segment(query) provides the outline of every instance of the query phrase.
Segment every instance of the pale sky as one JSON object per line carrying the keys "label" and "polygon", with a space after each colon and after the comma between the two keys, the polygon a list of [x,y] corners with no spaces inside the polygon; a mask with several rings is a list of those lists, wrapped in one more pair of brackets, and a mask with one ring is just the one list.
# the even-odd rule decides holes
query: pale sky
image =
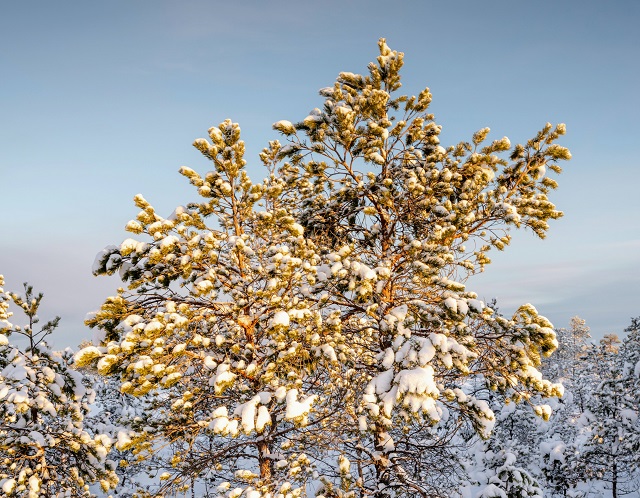
{"label": "pale sky", "polygon": [[175,206],[194,200],[194,191],[176,171],[183,164],[203,173],[211,167],[190,144],[227,117],[240,123],[247,146],[250,175],[257,183],[264,175],[256,154],[271,140],[279,137],[270,124],[281,119],[297,121],[323,102],[316,90],[331,85],[340,71],[363,72],[377,54],[377,39],[385,36],[391,48],[404,52],[403,90],[412,95],[429,85],[434,97],[432,111],[443,128],[443,146],[468,138],[480,127],[491,127],[491,138],[509,137],[513,143],[528,139],[547,122],[566,122],[568,133],[562,143],[573,152],[552,199],[566,216],[554,223],[545,242],[521,232],[505,252],[495,255],[485,274],[468,282],[468,288],[487,300],[496,297],[503,312],[512,312],[519,303],[531,302],[558,327],[566,326],[572,315],[584,317],[596,338],[610,332],[621,333],[632,317],[640,315],[640,194],[640,162],[636,149],[640,132],[640,3],[633,1],[472,1],[211,1],[113,1],[4,2],[0,19],[0,168],[0,273],[5,275],[7,289],[18,290],[24,280],[46,293],[42,319],[61,314],[62,322],[53,344],[74,346],[91,336],[82,319],[118,287],[118,280],[91,276],[92,259],[103,247],[128,238],[123,226],[138,213],[131,199],[140,192],[163,214],[168,215]]}

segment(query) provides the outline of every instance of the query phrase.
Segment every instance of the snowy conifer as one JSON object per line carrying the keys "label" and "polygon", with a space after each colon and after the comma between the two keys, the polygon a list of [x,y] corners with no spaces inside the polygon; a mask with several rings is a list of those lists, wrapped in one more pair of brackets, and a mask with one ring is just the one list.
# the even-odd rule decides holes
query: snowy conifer
{"label": "snowy conifer", "polygon": [[640,463],[638,456],[638,436],[640,432],[638,424],[638,401],[629,382],[629,378],[624,375],[624,365],[623,356],[620,352],[620,341],[615,334],[605,336],[590,356],[591,368],[597,371],[599,380],[594,389],[587,409],[584,414],[585,427],[580,450],[580,462],[588,476],[592,479],[606,482],[610,484],[613,498],[625,494],[624,489],[626,484],[630,483],[634,484],[635,473]]}
{"label": "snowy conifer", "polygon": [[561,328],[556,330],[556,335],[558,347],[552,356],[544,359],[542,371],[549,378],[557,382],[561,382],[566,390],[562,402],[570,404],[574,407],[574,414],[583,412],[586,408],[587,394],[591,382],[583,376],[590,372],[585,372],[584,363],[591,346],[589,328],[584,320],[575,315],[570,321],[569,328]]}
{"label": "snowy conifer", "polygon": [[577,496],[576,487],[579,483],[589,481],[583,466],[579,464],[580,445],[579,440],[582,429],[583,415],[589,405],[593,391],[600,381],[593,368],[590,368],[589,360],[594,354],[594,346],[590,342],[589,328],[583,319],[576,316],[570,319],[570,327],[557,329],[558,350],[543,362],[543,373],[551,379],[562,383],[564,387],[564,396],[552,404],[553,412],[539,449],[541,470],[545,480],[545,489],[560,496],[568,496],[572,493]]}
{"label": "snowy conifer", "polygon": [[[339,318],[339,330],[344,345],[339,356],[345,370],[359,373],[349,384],[349,398],[358,408],[345,412],[343,446],[353,448],[348,457],[358,471],[355,477],[361,493],[377,496],[426,496],[431,492],[421,486],[436,467],[428,464],[430,448],[439,448],[435,426],[470,424],[486,438],[496,421],[490,406],[465,388],[468,379],[480,376],[488,387],[512,394],[513,401],[532,400],[534,395],[558,396],[562,388],[544,379],[538,369],[542,355],[552,352],[557,344],[551,324],[529,304],[523,305],[510,319],[498,315],[465,286],[465,280],[489,265],[488,250],[508,246],[510,228],[527,228],[544,238],[550,220],[562,216],[546,195],[558,185],[546,171],[560,172],[557,161],[571,158],[567,149],[554,143],[565,131],[564,125],[547,125],[524,145],[512,146],[506,137],[487,143],[488,127],[475,133],[471,144],[465,142],[446,148],[439,144],[440,129],[428,111],[432,96],[427,88],[415,96],[398,95],[403,54],[391,49],[380,39],[378,60],[369,64],[369,74],[340,73],[334,86],[319,91],[326,101],[298,123],[280,121],[273,126],[287,138],[286,146],[272,145],[272,154],[287,160],[278,172],[293,194],[287,198],[292,211],[323,256],[324,266],[318,269],[318,279],[328,282],[326,306]],[[548,417],[547,405],[536,406],[537,414]]]}
{"label": "snowy conifer", "polygon": [[474,494],[474,498],[543,498],[543,491],[533,476],[524,468],[517,465],[517,455],[505,448],[497,448],[492,440],[484,444],[481,453],[482,468],[484,468],[483,479],[480,483],[479,490]]}
{"label": "snowy conifer", "polygon": [[340,403],[327,404],[322,394],[328,390],[331,400],[340,399],[340,387],[329,376],[336,358],[338,319],[322,316],[324,302],[314,291],[319,260],[313,245],[304,238],[303,230],[279,200],[283,186],[277,178],[271,177],[262,184],[252,184],[245,171],[244,148],[238,125],[228,120],[209,130],[209,139],[197,139],[194,144],[215,167],[203,176],[184,166],[181,171],[197,189],[201,201],[177,209],[169,218],[162,218],[141,195],[134,199],[141,212],[126,228],[144,240],[126,239],[120,246],[107,248],[96,260],[95,274],[119,272],[130,289],[108,299],[89,323],[105,334],[99,345],[86,347],[75,356],[77,365],[94,365],[100,374],[119,378],[121,392],[144,399],[149,409],[135,420],[128,434],[121,434],[118,449],[130,449],[140,457],[162,458],[161,447],[167,457],[166,468],[159,475],[155,493],[192,488],[208,496],[235,497],[243,492],[248,496],[300,496],[311,472],[315,447],[327,443],[316,433]]}
{"label": "snowy conifer", "polygon": [[159,447],[170,448],[170,458],[155,491],[195,489],[215,497],[298,497],[317,489],[318,498],[361,496],[446,496],[443,478],[456,463],[446,465],[451,437],[466,425],[488,438],[496,420],[490,406],[469,387],[477,381],[516,402],[532,403],[537,414],[548,419],[549,407],[533,400],[561,395],[562,387],[545,379],[538,370],[542,357],[557,347],[553,327],[531,304],[522,305],[511,318],[502,317],[466,288],[465,280],[489,265],[488,251],[509,245],[509,228],[527,228],[544,238],[550,220],[562,216],[546,195],[558,185],[546,171],[561,172],[557,161],[571,158],[567,149],[555,143],[566,127],[547,125],[528,143],[512,147],[507,137],[486,144],[487,127],[474,134],[472,142],[445,148],[439,145],[440,128],[428,112],[431,94],[427,88],[416,97],[397,96],[403,56],[380,41],[380,55],[366,76],[341,72],[335,85],[320,91],[326,102],[300,122],[279,121],[273,125],[288,143],[272,142],[260,155],[270,174],[260,185],[252,183],[245,172],[240,128],[229,120],[209,130],[209,137],[193,143],[215,167],[203,176],[186,167],[180,170],[197,189],[201,199],[163,219],[141,195],[134,200],[141,211],[126,227],[137,236],[107,249],[96,259],[95,274],[119,273],[129,287],[107,300],[90,324],[104,332],[100,342],[77,353],[77,365],[93,365],[100,374],[120,378],[122,392],[148,400],[151,409],[119,443],[140,456],[158,454]]}
{"label": "snowy conifer", "polygon": [[623,375],[628,378],[629,382],[632,386],[640,403],[640,316],[632,319],[631,324],[625,329],[626,335],[623,343],[622,356],[624,363],[624,371]]}
{"label": "snowy conifer", "polygon": [[[58,325],[59,317],[38,328],[37,313],[43,294],[34,295],[31,287],[25,285],[25,296],[3,291],[4,280],[0,275],[0,485],[4,497],[85,497],[94,496],[89,487],[96,482],[106,492],[117,484],[117,478],[113,470],[116,464],[106,459],[113,441],[106,435],[89,433],[84,423],[93,395],[92,391],[84,386],[82,375],[71,368],[72,353],[69,349],[61,352],[52,351],[45,339]],[[13,313],[9,311],[11,302],[27,316],[26,325],[15,325],[8,321]]]}

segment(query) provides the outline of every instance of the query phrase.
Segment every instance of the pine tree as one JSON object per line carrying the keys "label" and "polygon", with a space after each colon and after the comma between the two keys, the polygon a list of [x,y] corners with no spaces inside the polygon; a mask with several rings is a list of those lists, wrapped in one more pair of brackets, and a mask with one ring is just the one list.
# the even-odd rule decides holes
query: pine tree
{"label": "pine tree", "polygon": [[[428,88],[414,96],[398,95],[403,54],[392,50],[380,39],[378,60],[369,64],[369,74],[340,73],[335,85],[319,91],[325,102],[300,122],[279,121],[273,126],[287,138],[287,145],[271,144],[272,154],[287,160],[278,172],[292,193],[286,197],[292,212],[329,262],[317,272],[327,283],[328,305],[340,318],[340,331],[345,345],[342,362],[346,370],[357,370],[358,376],[348,386],[357,409],[346,413],[344,441],[358,441],[349,457],[358,471],[356,478],[361,493],[382,497],[406,494],[427,496],[431,491],[420,487],[434,467],[427,464],[434,428],[453,419],[458,426],[469,422],[486,438],[494,425],[494,415],[485,402],[464,389],[468,379],[479,375],[490,388],[512,393],[513,400],[531,400],[533,395],[557,396],[561,388],[542,378],[538,369],[542,355],[550,353],[557,346],[551,324],[530,305],[524,305],[509,319],[496,314],[465,287],[465,280],[489,265],[488,250],[508,246],[510,228],[529,228],[543,239],[550,220],[562,216],[546,195],[558,185],[545,172],[560,172],[557,161],[571,158],[567,149],[553,142],[566,131],[564,125],[546,125],[531,141],[513,148],[506,137],[486,144],[489,128],[478,131],[470,143],[465,142],[446,148],[439,144],[440,127],[428,111],[432,96]],[[547,405],[535,407],[538,414],[548,416]]]}
{"label": "pine tree", "polygon": [[517,465],[517,455],[503,448],[497,450],[493,444],[489,442],[484,444],[482,450],[482,464],[484,468],[484,479],[480,487],[480,491],[475,494],[475,498],[543,498],[543,492],[535,478],[524,468]]}
{"label": "pine tree", "polygon": [[637,397],[640,401],[640,317],[632,318],[631,324],[625,329],[626,336],[624,340],[623,347],[624,375],[628,378],[630,383],[633,387],[638,396]]}
{"label": "pine tree", "polygon": [[126,226],[129,231],[149,237],[148,243],[127,238],[119,247],[110,247],[97,258],[95,274],[119,272],[131,289],[108,299],[89,324],[104,331],[102,345],[86,347],[75,356],[77,365],[95,365],[101,375],[118,377],[122,393],[146,399],[149,409],[132,424],[130,441],[123,437],[118,447],[143,457],[159,457],[158,447],[170,448],[155,493],[192,489],[209,496],[271,496],[277,493],[300,495],[311,472],[315,448],[327,443],[320,437],[321,428],[335,411],[340,409],[341,379],[331,377],[332,365],[338,363],[336,348],[340,339],[332,337],[339,319],[323,312],[325,300],[315,291],[318,259],[313,243],[303,238],[303,230],[279,200],[282,185],[275,177],[260,184],[252,184],[245,171],[244,148],[238,125],[228,120],[209,130],[210,143],[202,138],[193,143],[216,167],[203,177],[185,166],[180,170],[198,190],[201,201],[178,209],[168,218],[162,218],[142,196],[135,197],[141,213]]}
{"label": "pine tree", "polygon": [[565,395],[562,400],[573,405],[580,413],[585,411],[588,385],[582,378],[584,371],[583,365],[591,346],[589,341],[591,337],[585,321],[577,316],[571,317],[569,328],[561,328],[556,330],[556,336],[558,343],[558,347],[554,354],[544,360],[542,371],[549,378],[557,382],[561,382],[565,389]]}
{"label": "pine tree", "polygon": [[[128,441],[132,434],[128,428],[138,424],[148,409],[152,409],[147,400],[134,397],[120,392],[120,383],[116,378],[98,376],[83,369],[83,374],[95,392],[95,399],[91,407],[91,413],[85,420],[85,425],[93,432],[107,435],[114,441]],[[116,470],[118,485],[113,493],[113,497],[124,498],[132,498],[138,490],[150,490],[148,483],[149,477],[159,475],[169,466],[163,459],[167,452],[162,451],[148,459],[141,460],[129,449],[118,450],[114,444],[109,455],[110,459],[118,463]]]}
{"label": "pine tree", "polygon": [[495,428],[488,440],[473,438],[474,444],[460,457],[467,460],[467,496],[471,493],[473,497],[519,497],[523,496],[542,497],[542,489],[539,483],[538,450],[541,433],[540,425],[544,423],[536,414],[529,403],[504,402],[506,396],[487,390],[484,396],[494,412],[496,420]]}
{"label": "pine tree", "polygon": [[[33,293],[32,287],[25,284],[25,292],[23,296],[3,290],[4,280],[0,274],[0,486],[4,496],[29,497],[94,497],[89,485],[97,482],[105,492],[117,484],[117,477],[113,470],[116,464],[106,459],[112,443],[110,438],[103,434],[93,434],[83,425],[94,393],[83,384],[83,376],[71,368],[72,352],[68,350],[59,352],[51,350],[45,339],[58,326],[59,318],[51,320],[38,329],[38,311],[43,295]],[[21,326],[10,323],[10,302],[20,309],[28,320],[26,325]]]}
{"label": "pine tree", "polygon": [[558,349],[549,357],[543,361],[543,373],[551,379],[564,385],[564,396],[553,404],[553,412],[546,432],[540,445],[541,470],[546,481],[545,487],[549,492],[562,496],[576,496],[576,486],[580,483],[588,480],[584,467],[578,463],[580,448],[578,442],[582,428],[582,417],[588,406],[597,380],[593,368],[589,368],[589,359],[594,353],[594,346],[589,342],[590,336],[589,329],[584,320],[576,316],[571,319],[569,328],[561,328],[556,330]]}
{"label": "pine tree", "polygon": [[610,334],[603,338],[591,357],[591,367],[597,370],[600,379],[593,392],[585,416],[587,423],[580,454],[580,463],[591,478],[610,483],[613,498],[617,498],[623,491],[624,485],[632,481],[640,463],[637,450],[638,432],[638,402],[629,383],[629,378],[624,375],[624,365],[623,356],[620,352],[620,341],[616,335]]}
{"label": "pine tree", "polygon": [[[547,125],[528,143],[512,147],[507,137],[486,144],[487,127],[474,134],[472,142],[445,148],[439,145],[440,128],[428,112],[431,95],[427,88],[416,97],[397,96],[403,56],[380,41],[378,61],[369,65],[369,76],[341,72],[335,86],[321,90],[323,109],[314,109],[300,124],[281,120],[273,125],[288,142],[271,141],[261,155],[269,176],[260,184],[252,183],[246,173],[239,125],[227,121],[209,130],[209,137],[193,143],[215,167],[203,176],[184,166],[181,171],[197,189],[200,199],[163,219],[141,195],[134,199],[141,211],[126,229],[145,240],[131,239],[106,249],[96,260],[95,275],[118,273],[129,288],[108,299],[89,324],[104,332],[100,343],[78,352],[76,364],[95,366],[99,373],[119,379],[121,392],[148,400],[151,410],[131,428],[132,438],[119,444],[142,457],[170,447],[168,469],[161,476],[156,493],[197,488],[204,497],[306,496],[319,481],[316,497],[389,496],[446,496],[442,478],[459,465],[437,465],[451,456],[450,439],[462,427],[471,427],[487,438],[496,420],[487,402],[473,394],[472,380],[506,395],[509,400],[534,403],[535,396],[560,396],[562,387],[543,378],[538,368],[543,357],[557,346],[552,325],[528,303],[507,319],[479,300],[463,283],[490,263],[488,250],[508,246],[510,228],[527,228],[544,238],[550,220],[562,216],[546,195],[558,185],[545,172],[560,172],[558,161],[571,158],[567,149],[555,143],[566,127]],[[547,404],[535,404],[534,412],[548,418]]]}

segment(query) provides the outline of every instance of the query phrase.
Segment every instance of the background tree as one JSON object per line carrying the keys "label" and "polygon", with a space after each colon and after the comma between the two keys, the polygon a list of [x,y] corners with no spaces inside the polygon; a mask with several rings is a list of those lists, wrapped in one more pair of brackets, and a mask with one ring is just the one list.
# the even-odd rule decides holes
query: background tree
{"label": "background tree", "polygon": [[[97,481],[104,492],[116,486],[118,479],[114,472],[115,464],[106,458],[112,441],[107,435],[90,433],[83,424],[93,397],[92,391],[84,386],[82,375],[70,367],[72,356],[69,350],[58,352],[52,351],[45,339],[58,326],[59,318],[49,321],[38,330],[39,319],[37,313],[43,294],[33,294],[32,288],[26,284],[24,295],[3,291],[4,280],[0,274],[0,488],[5,496],[33,497],[44,496],[53,497],[62,496],[85,497],[93,496],[88,486]],[[26,315],[27,325],[15,325],[10,322],[10,302]]]}
{"label": "background tree", "polygon": [[600,379],[589,363],[589,359],[594,353],[594,346],[590,341],[589,328],[583,319],[576,316],[570,319],[569,327],[557,329],[558,349],[549,357],[543,360],[542,371],[549,378],[564,385],[563,397],[551,403],[553,412],[541,438],[539,453],[539,458],[544,479],[544,486],[548,493],[563,496],[581,496],[576,486],[589,480],[584,467],[579,462],[581,433],[583,429],[583,415],[589,405],[594,390]]}
{"label": "background tree", "polygon": [[577,416],[586,409],[587,393],[590,383],[585,377],[590,372],[585,372],[584,365],[588,353],[592,346],[590,333],[586,321],[575,315],[570,321],[569,328],[562,328],[556,329],[556,336],[558,343],[558,347],[553,355],[543,359],[542,370],[547,377],[563,384],[565,391],[562,401],[574,407],[574,412],[570,416]]}
{"label": "background tree", "polygon": [[[114,441],[129,441],[131,434],[129,428],[138,423],[147,411],[154,408],[145,400],[120,392],[120,383],[115,377],[103,377],[81,368],[87,382],[92,386],[95,393],[95,399],[91,406],[90,414],[85,418],[85,426],[94,433],[104,434],[108,436]],[[112,493],[114,497],[125,498],[133,498],[138,490],[151,491],[152,487],[149,483],[149,478],[154,477],[163,471],[166,458],[166,451],[162,451],[148,459],[141,460],[129,449],[119,450],[115,445],[111,447],[109,458],[119,464],[115,470],[118,477],[118,486]]]}
{"label": "background tree", "polygon": [[638,467],[639,461],[637,450],[638,432],[638,402],[630,387],[629,378],[624,375],[624,366],[623,357],[620,353],[620,341],[616,335],[611,334],[605,336],[589,358],[591,368],[597,371],[600,380],[594,389],[584,416],[587,423],[584,431],[582,447],[580,449],[580,462],[590,478],[610,483],[613,498],[626,494],[625,484],[630,484],[635,487],[634,474]]}
{"label": "background tree", "polygon": [[494,412],[496,423],[490,439],[484,440],[476,436],[470,439],[471,444],[459,457],[466,462],[467,482],[460,487],[468,492],[465,496],[486,497],[506,497],[535,496],[542,497],[543,490],[539,481],[540,473],[537,456],[543,430],[540,426],[546,424],[536,415],[530,403],[504,402],[507,396],[485,389],[483,397],[489,404]]}
{"label": "background tree", "polygon": [[624,364],[624,370],[623,374],[628,380],[633,389],[637,399],[640,404],[640,317],[632,318],[631,323],[625,330],[626,334],[623,345],[622,356]]}

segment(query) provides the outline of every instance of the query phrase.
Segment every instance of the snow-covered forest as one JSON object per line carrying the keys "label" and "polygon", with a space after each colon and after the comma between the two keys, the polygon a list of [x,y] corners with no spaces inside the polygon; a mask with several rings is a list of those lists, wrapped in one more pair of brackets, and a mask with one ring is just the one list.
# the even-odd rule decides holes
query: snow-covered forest
{"label": "snow-covered forest", "polygon": [[119,275],[122,284],[87,321],[87,339],[75,350],[53,351],[46,339],[63,325],[56,317],[42,325],[37,313],[43,296],[0,279],[0,487],[3,496],[284,498],[637,496],[640,485],[640,319],[631,319],[628,329],[592,342],[587,324],[576,316],[566,328],[556,328],[530,304],[523,303],[512,316],[503,316],[497,302],[483,303],[473,289],[473,276],[490,268],[492,251],[509,250],[510,230],[526,230],[543,239],[551,221],[563,216],[549,198],[570,152],[559,143],[566,126],[546,124],[526,143],[512,145],[507,137],[489,139],[490,129],[482,128],[467,141],[450,146],[439,144],[440,127],[429,110],[432,95],[427,87],[415,97],[401,94],[400,74],[404,56],[379,40],[379,54],[363,74],[341,72],[333,86],[321,89],[318,104],[302,121],[277,121],[272,128],[282,136],[263,149],[264,179],[256,184],[248,177],[239,125],[226,119],[193,144],[210,163],[210,170],[179,169],[195,190],[194,198],[165,218],[140,194],[134,200],[139,212],[126,226],[131,237],[97,254],[94,275]]}

